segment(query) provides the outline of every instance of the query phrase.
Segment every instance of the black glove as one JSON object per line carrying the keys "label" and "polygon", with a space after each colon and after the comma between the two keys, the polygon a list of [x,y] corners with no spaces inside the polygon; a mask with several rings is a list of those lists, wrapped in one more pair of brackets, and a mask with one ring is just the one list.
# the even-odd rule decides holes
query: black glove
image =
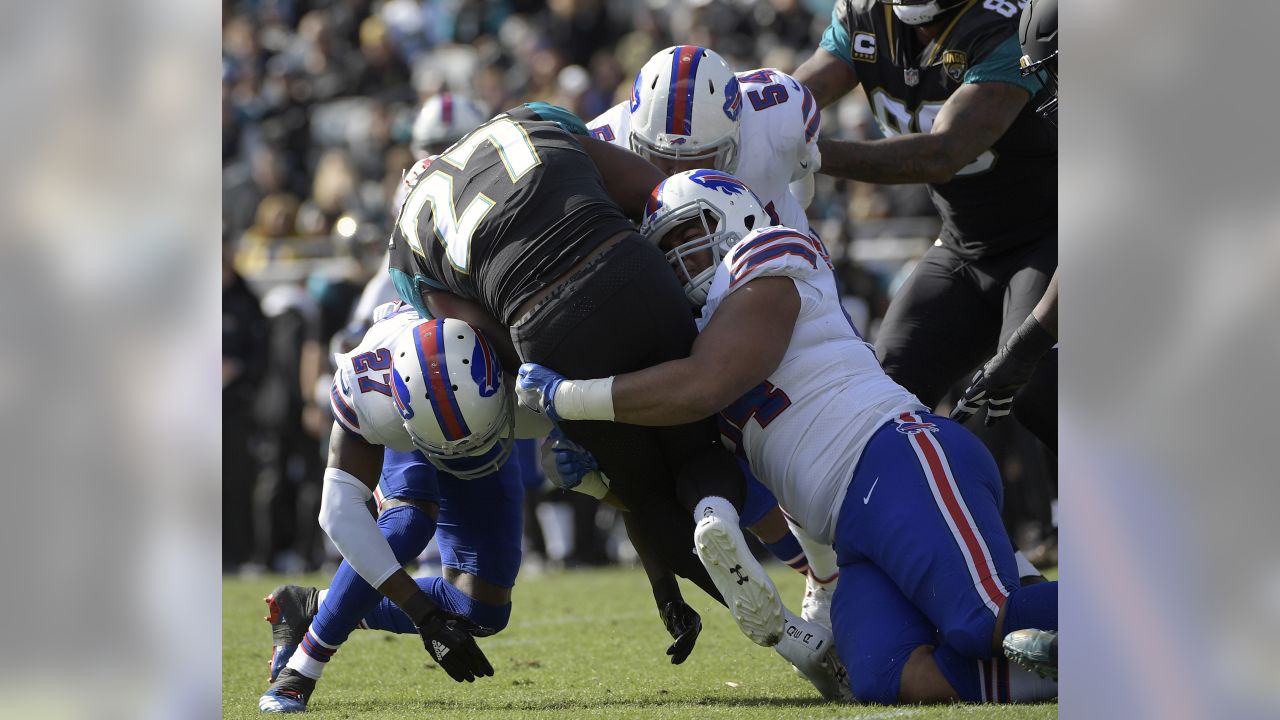
{"label": "black glove", "polygon": [[423,592],[411,598],[402,609],[414,620],[427,651],[436,663],[442,667],[457,682],[473,682],[478,677],[494,675],[494,669],[480,649],[471,634],[464,629],[465,619],[441,609]]}
{"label": "black glove", "polygon": [[1018,329],[1003,348],[977,372],[951,414],[951,418],[963,422],[985,405],[987,409],[985,424],[989,426],[1002,419],[1010,413],[1014,396],[1030,378],[1042,356],[1055,344],[1056,339],[1031,315]]}
{"label": "black glove", "polygon": [[700,616],[694,609],[681,600],[671,600],[661,606],[660,613],[667,630],[674,640],[665,653],[671,657],[672,664],[681,664],[692,651],[702,627]]}

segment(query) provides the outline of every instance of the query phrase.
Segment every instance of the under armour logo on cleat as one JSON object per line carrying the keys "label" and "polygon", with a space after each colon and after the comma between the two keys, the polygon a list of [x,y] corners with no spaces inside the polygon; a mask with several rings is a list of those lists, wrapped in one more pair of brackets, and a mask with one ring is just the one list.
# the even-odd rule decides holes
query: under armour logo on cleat
{"label": "under armour logo on cleat", "polygon": [[729,570],[733,573],[738,577],[737,584],[740,585],[747,583],[750,580],[740,572],[742,567],[739,563]]}
{"label": "under armour logo on cleat", "polygon": [[449,651],[450,649],[437,640],[432,639],[433,652],[436,660],[439,661],[443,659]]}

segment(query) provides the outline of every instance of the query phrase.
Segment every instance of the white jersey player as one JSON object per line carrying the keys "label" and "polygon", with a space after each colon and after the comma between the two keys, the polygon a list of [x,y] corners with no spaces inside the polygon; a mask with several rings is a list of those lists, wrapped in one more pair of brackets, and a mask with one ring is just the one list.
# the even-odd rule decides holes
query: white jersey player
{"label": "white jersey player", "polygon": [[719,172],[714,183],[695,181],[696,171],[667,179],[641,231],[665,249],[678,275],[706,299],[691,356],[613,378],[570,381],[539,365],[521,367],[517,390],[520,400],[565,420],[607,420],[644,425],[674,425],[718,413],[722,435],[748,459],[754,473],[807,530],[834,546],[840,557],[842,579],[831,610],[835,642],[858,700],[877,703],[1036,700],[1056,695],[1056,685],[994,661],[1005,635],[1023,628],[1057,630],[1057,590],[1054,583],[1021,586],[1012,546],[999,515],[1003,489],[995,462],[978,439],[954,421],[932,414],[917,398],[887,377],[839,304],[832,269],[821,243],[806,233],[782,226],[757,228],[744,221],[752,214],[746,186],[728,190],[733,179]]}
{"label": "white jersey player", "polygon": [[821,164],[817,146],[820,124],[820,111],[810,91],[792,77],[772,67],[735,74],[718,54],[703,47],[682,45],[663,50],[654,55],[637,74],[630,101],[617,104],[587,124],[593,137],[636,151],[669,174],[698,167],[728,171],[747,183],[776,217],[774,221],[809,233],[805,209],[813,196],[813,174]]}

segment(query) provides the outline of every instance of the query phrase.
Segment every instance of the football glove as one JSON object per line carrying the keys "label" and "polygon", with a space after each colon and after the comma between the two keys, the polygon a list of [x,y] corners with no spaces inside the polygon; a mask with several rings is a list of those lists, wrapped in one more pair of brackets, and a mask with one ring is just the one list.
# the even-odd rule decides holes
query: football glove
{"label": "football glove", "polygon": [[565,378],[549,368],[533,363],[523,363],[518,371],[516,394],[521,405],[538,414],[544,414],[557,424],[560,419],[555,409],[554,402],[555,394],[560,384]]}
{"label": "football glove", "polygon": [[672,664],[682,664],[693,649],[702,627],[700,616],[694,609],[681,600],[671,600],[661,606],[660,613],[666,628],[674,641],[666,650],[666,654],[671,657]]}
{"label": "football glove", "polygon": [[573,490],[580,485],[587,474],[598,469],[598,465],[594,456],[584,448],[563,435],[557,427],[549,435],[547,441],[543,446],[542,466],[547,477],[556,487],[566,490]]}
{"label": "football glove", "polygon": [[457,682],[473,682],[478,677],[494,675],[494,669],[480,649],[471,634],[463,629],[468,620],[440,608],[424,593],[418,593],[402,608],[414,620],[426,650],[437,664],[441,667]]}
{"label": "football glove", "polygon": [[988,427],[1008,416],[1011,410],[1015,394],[1028,382],[1042,356],[1056,343],[1056,339],[1038,322],[1034,316],[1030,316],[1003,347],[975,375],[951,414],[952,419],[963,422],[986,405],[987,412],[984,422]]}

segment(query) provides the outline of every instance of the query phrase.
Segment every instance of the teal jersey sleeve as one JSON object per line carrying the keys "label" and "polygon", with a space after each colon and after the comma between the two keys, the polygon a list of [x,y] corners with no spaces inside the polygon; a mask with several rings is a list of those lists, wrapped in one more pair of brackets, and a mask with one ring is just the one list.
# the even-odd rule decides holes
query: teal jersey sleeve
{"label": "teal jersey sleeve", "polygon": [[540,101],[536,101],[523,104],[543,120],[557,123],[563,130],[571,134],[583,136],[591,136],[584,122],[571,112],[563,107]]}
{"label": "teal jersey sleeve", "polygon": [[851,41],[848,31],[839,15],[840,4],[841,0],[837,0],[836,4],[833,8],[830,25],[824,32],[820,41],[819,47],[840,58],[853,67],[853,62],[851,48]]}
{"label": "teal jersey sleeve", "polygon": [[1034,76],[1023,76],[1020,67],[1021,47],[1016,35],[1011,35],[998,46],[982,61],[968,69],[963,78],[963,83],[1007,82],[1023,88],[1034,96],[1041,88],[1041,82]]}

